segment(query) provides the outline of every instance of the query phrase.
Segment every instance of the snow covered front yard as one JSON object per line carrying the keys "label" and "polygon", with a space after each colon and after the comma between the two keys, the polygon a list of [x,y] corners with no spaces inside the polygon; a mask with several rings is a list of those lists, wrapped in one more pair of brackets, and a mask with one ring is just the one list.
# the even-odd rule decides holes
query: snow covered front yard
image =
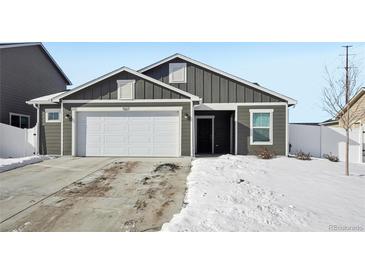
{"label": "snow covered front yard", "polygon": [[188,188],[185,200],[185,205],[181,212],[173,217],[171,221],[162,227],[162,231],[331,231],[330,226],[345,227],[359,227],[365,230],[365,164],[352,164],[350,168],[351,176],[344,176],[344,164],[331,162],[325,159],[314,159],[310,161],[301,161],[294,158],[280,157],[269,160],[263,160],[253,156],[239,156],[225,155],[217,158],[201,158],[192,162],[192,170],[188,178]]}
{"label": "snow covered front yard", "polygon": [[26,165],[40,162],[44,160],[46,158],[43,156],[27,156],[29,157],[11,158],[0,158],[0,172],[2,172],[16,168],[21,167]]}

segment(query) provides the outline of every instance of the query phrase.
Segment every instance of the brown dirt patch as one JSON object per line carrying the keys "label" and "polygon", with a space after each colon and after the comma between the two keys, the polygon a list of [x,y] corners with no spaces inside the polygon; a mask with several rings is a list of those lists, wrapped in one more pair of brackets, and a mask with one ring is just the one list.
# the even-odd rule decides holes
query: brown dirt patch
{"label": "brown dirt patch", "polygon": [[180,166],[174,163],[165,163],[158,165],[154,170],[154,172],[174,172],[179,169],[180,169]]}
{"label": "brown dirt patch", "polygon": [[120,173],[129,173],[137,166],[138,162],[115,162],[110,166],[104,169],[101,175],[94,179],[90,182],[86,183],[80,182],[76,182],[62,191],[59,195],[69,197],[103,197],[108,191],[112,189],[111,182],[116,179],[117,175]]}
{"label": "brown dirt patch", "polygon": [[126,173],[131,173],[133,172],[135,168],[139,163],[138,161],[128,161],[126,162],[116,162],[114,163],[119,169],[124,171]]}

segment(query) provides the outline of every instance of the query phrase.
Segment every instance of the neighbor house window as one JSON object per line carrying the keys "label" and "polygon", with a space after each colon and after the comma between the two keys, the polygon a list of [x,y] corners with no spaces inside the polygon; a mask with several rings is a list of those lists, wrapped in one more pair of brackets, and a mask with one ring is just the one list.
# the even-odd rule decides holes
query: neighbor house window
{"label": "neighbor house window", "polygon": [[250,141],[251,145],[273,145],[273,109],[250,109]]}
{"label": "neighbor house window", "polygon": [[53,123],[61,122],[61,110],[59,109],[47,109],[45,110],[46,118],[46,122],[49,123]]}
{"label": "neighbor house window", "polygon": [[10,125],[13,126],[21,128],[29,128],[30,126],[30,116],[28,115],[19,114],[15,113],[10,113],[9,115],[10,121]]}
{"label": "neighbor house window", "polygon": [[186,83],[187,68],[187,64],[185,63],[170,63],[169,66],[169,83]]}
{"label": "neighbor house window", "polygon": [[135,80],[117,80],[118,88],[118,99],[129,100],[134,99],[135,95]]}

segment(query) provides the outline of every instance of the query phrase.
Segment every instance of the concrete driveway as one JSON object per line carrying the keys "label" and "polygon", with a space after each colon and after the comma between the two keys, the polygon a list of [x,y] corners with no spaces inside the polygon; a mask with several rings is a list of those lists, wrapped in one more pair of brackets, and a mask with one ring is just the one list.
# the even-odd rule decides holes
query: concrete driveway
{"label": "concrete driveway", "polygon": [[151,158],[142,159],[138,158],[131,159],[121,158],[83,158],[61,157],[9,171],[0,174],[0,231],[152,231],[159,230],[162,224],[170,220],[174,214],[180,212],[184,197],[186,178],[190,170],[190,158],[173,159]]}

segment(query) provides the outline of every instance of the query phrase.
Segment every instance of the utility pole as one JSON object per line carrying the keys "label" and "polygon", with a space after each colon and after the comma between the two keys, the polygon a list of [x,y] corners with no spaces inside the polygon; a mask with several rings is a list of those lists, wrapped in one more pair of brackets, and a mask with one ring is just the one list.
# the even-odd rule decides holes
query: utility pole
{"label": "utility pole", "polygon": [[[349,100],[349,69],[348,58],[349,54],[348,52],[350,47],[353,47],[349,45],[345,45],[347,46],[342,46],[346,49],[345,72],[345,101],[346,109],[343,111],[346,111],[346,118],[345,124],[349,124],[350,115],[349,110],[349,104],[348,106]],[[345,175],[349,177],[349,125],[347,125],[346,128],[346,141],[345,160]]]}

